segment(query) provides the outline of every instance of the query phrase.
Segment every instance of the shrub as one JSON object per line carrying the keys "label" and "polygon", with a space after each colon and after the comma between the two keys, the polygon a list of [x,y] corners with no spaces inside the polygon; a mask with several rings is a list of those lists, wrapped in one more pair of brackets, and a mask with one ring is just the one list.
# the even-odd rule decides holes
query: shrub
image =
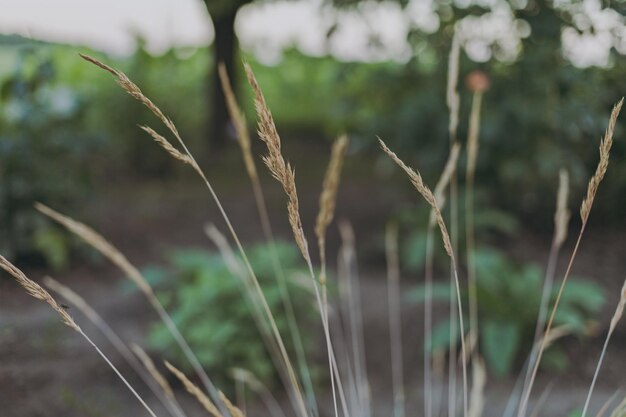
{"label": "shrub", "polygon": [[[232,367],[241,367],[249,370],[259,378],[267,382],[275,377],[275,369],[253,319],[253,314],[241,288],[240,279],[232,275],[220,254],[201,249],[186,248],[172,251],[167,257],[166,267],[153,266],[146,269],[144,275],[154,283],[163,283],[166,279],[174,284],[171,288],[163,286],[158,295],[171,312],[175,322],[206,369],[221,382],[228,381],[227,375]],[[261,284],[269,306],[276,313],[278,330],[284,335],[288,334],[287,322],[283,312],[280,289],[272,268],[270,246],[261,244],[249,248],[249,259]],[[299,261],[299,253],[293,245],[277,242],[276,248],[287,279],[288,289],[294,302],[295,312],[303,325],[314,311],[310,306],[310,293],[299,280],[303,271]],[[149,344],[177,363],[186,363],[164,325],[160,322],[152,326],[149,336]],[[307,331],[303,336],[305,349],[310,351],[313,334]]]}
{"label": "shrub", "polygon": [[[500,252],[492,249],[483,249],[476,252],[475,257],[477,273],[477,288],[480,323],[480,340],[481,352],[491,370],[497,375],[503,375],[511,372],[515,363],[520,362],[530,349],[534,334],[541,299],[544,276],[544,272],[538,265],[514,263]],[[604,293],[599,285],[591,281],[571,278],[565,290],[555,320],[555,326],[565,326],[566,334],[582,337],[588,334],[591,328],[592,318],[601,310],[605,300]],[[434,327],[431,342],[424,346],[431,346],[433,352],[446,349],[451,342],[449,318],[439,323]],[[567,366],[568,359],[558,342],[545,353],[545,363],[561,369]],[[440,282],[433,287],[433,299],[447,301],[451,290],[450,283]],[[419,286],[406,297],[413,302],[424,302],[424,286]],[[549,306],[554,304],[557,288],[553,288]],[[458,330],[453,336],[458,340]],[[464,294],[466,306],[468,297]]]}
{"label": "shrub", "polygon": [[34,213],[32,206],[35,201],[44,200],[51,204],[67,206],[69,202],[78,203],[79,197],[86,198],[89,184],[88,155],[93,155],[93,149],[98,143],[88,136],[80,121],[85,110],[84,101],[74,90],[56,81],[55,66],[49,54],[44,50],[26,48],[19,51],[13,71],[0,81],[0,205],[0,215],[4,230],[0,235],[0,251],[11,257],[42,255],[49,264],[58,268],[66,263],[69,253],[69,243],[65,237]]}

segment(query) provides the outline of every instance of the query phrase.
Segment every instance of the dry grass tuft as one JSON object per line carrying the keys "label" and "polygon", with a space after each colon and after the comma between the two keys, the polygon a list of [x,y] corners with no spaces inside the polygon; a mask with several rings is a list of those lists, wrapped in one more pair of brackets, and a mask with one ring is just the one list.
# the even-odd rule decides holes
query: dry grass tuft
{"label": "dry grass tuft", "polygon": [[453,257],[453,252],[449,234],[435,197],[430,189],[424,182],[420,174],[405,164],[394,152],[390,150],[384,142],[379,138],[380,145],[384,152],[391,157],[394,162],[403,169],[417,190],[431,207],[440,230],[446,252],[451,257]]}
{"label": "dry grass tuft", "polygon": [[614,107],[611,113],[608,126],[599,148],[600,160],[595,173],[589,182],[586,196],[580,208],[580,215],[584,224],[587,220],[599,185],[603,179],[608,167],[610,150],[612,146],[613,142],[614,131],[617,119],[622,107],[624,101],[623,97]]}
{"label": "dry grass tuft", "polygon": [[223,417],[217,408],[213,403],[203,392],[199,387],[189,380],[185,374],[181,371],[169,363],[170,362],[164,361],[165,365],[170,372],[175,375],[177,379],[181,382],[187,391],[196,398],[198,402],[202,405],[205,410],[214,417]]}
{"label": "dry grass tuft", "polygon": [[255,95],[255,106],[258,116],[258,132],[260,137],[267,146],[268,153],[262,158],[272,175],[282,186],[288,198],[288,218],[297,244],[305,260],[310,264],[310,256],[306,239],[302,226],[299,210],[299,204],[295,181],[295,172],[292,168],[289,163],[285,162],[281,152],[281,141],[274,122],[273,117],[266,103],[265,99],[251,68],[248,63],[244,63],[246,75]]}
{"label": "dry grass tuft", "polygon": [[82,334],[82,330],[75,322],[65,309],[59,305],[55,299],[43,288],[41,286],[30,279],[19,269],[0,254],[0,267],[16,279],[16,280],[25,290],[28,294],[35,298],[43,301],[50,305],[60,316],[64,324],[65,324],[74,330]]}

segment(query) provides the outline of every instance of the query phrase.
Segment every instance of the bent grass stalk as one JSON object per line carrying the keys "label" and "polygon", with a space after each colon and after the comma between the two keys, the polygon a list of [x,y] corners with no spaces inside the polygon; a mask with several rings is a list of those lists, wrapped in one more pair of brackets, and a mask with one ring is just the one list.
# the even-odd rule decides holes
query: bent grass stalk
{"label": "bent grass stalk", "polygon": [[213,398],[218,398],[218,392],[211,380],[202,367],[199,361],[172,319],[156,296],[153,290],[141,273],[122,253],[101,235],[91,228],[40,203],[36,203],[35,208],[40,212],[55,221],[80,238],[99,252],[107,259],[122,271],[140,290],[154,309],[200,378],[208,392]]}
{"label": "bent grass stalk", "polygon": [[245,117],[238,104],[225,65],[219,62],[218,69],[221,84],[226,100],[227,108],[238,136],[238,143],[242,152],[245,168],[251,182],[253,194],[263,233],[270,248],[270,255],[272,264],[277,280],[291,338],[293,343],[297,361],[308,402],[315,415],[319,414],[309,368],[307,362],[299,327],[296,319],[292,301],[286,283],[285,274],[279,258],[266,202],[251,148],[251,140]]}
{"label": "bent grass stalk", "polygon": [[[288,371],[292,388],[298,401],[297,413],[302,417],[308,416],[301,388],[290,359],[272,313],[260,287],[259,283],[241,242],[220,200],[208,179],[189,150],[172,121],[164,115],[162,111],[149,99],[142,93],[138,86],[131,81],[124,73],[102,63],[91,57],[81,54],[84,59],[112,74],[118,83],[126,92],[139,101],[152,111],[172,133],[185,152],[181,154],[187,158],[182,159],[172,152],[173,146],[167,147],[161,139],[154,138],[156,142],[175,158],[191,166],[204,183],[224,220],[251,277],[256,291],[261,301],[264,312],[269,323]],[[221,412],[226,415],[228,411],[223,409],[221,401],[216,401]],[[215,389],[210,393],[213,397]],[[299,241],[299,246],[305,243]]]}
{"label": "bent grass stalk", "polygon": [[38,284],[27,277],[23,272],[1,255],[0,256],[0,267],[15,279],[20,286],[31,296],[47,303],[54,310],[58,313],[63,323],[79,334],[90,344],[141,404],[146,411],[153,417],[158,417],[120,372],[94,342],[88,337],[67,312],[49,293]]}
{"label": "bent grass stalk", "polygon": [[405,164],[395,153],[391,151],[383,141],[379,139],[380,146],[383,150],[399,167],[403,169],[416,189],[429,205],[434,213],[436,222],[439,227],[444,247],[452,262],[459,319],[459,325],[461,337],[461,353],[463,380],[463,397],[464,415],[467,416],[468,406],[468,400],[467,396],[468,388],[465,339],[463,336],[464,322],[459,280],[458,278],[457,265],[450,238],[443,217],[432,192],[425,184],[420,174]]}
{"label": "bent grass stalk", "polygon": [[586,195],[581,205],[580,212],[582,223],[576,243],[571,255],[553,307],[544,332],[544,336],[538,352],[536,361],[532,364],[533,369],[529,383],[523,395],[518,413],[518,417],[524,417],[525,415],[530,395],[546,343],[547,336],[550,332],[556,313],[561,298],[582,239],[589,217],[598,188],[604,177],[608,168],[610,152],[612,146],[614,133],[616,122],[624,101],[623,97],[613,108],[607,129],[601,141],[599,148],[600,159],[594,175],[589,182]]}
{"label": "bent grass stalk", "polygon": [[172,416],[185,417],[184,411],[167,397],[165,397],[156,382],[147,373],[122,339],[96,311],[80,296],[70,288],[61,284],[50,276],[46,276],[44,279],[45,286],[64,298],[68,303],[79,311],[93,323],[146,384]]}

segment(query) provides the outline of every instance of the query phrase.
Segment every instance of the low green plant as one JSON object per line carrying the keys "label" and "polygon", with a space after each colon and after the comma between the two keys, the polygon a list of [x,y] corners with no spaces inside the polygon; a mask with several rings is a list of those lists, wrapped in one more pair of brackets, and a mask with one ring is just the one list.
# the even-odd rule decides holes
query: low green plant
{"label": "low green plant", "polygon": [[[161,288],[156,294],[171,313],[173,319],[186,338],[203,366],[220,382],[226,382],[229,370],[234,367],[246,368],[263,381],[272,382],[276,371],[253,319],[253,312],[242,290],[240,278],[232,275],[220,254],[197,248],[176,249],[167,255],[167,266],[152,266],[145,269],[144,274],[149,281]],[[281,334],[288,335],[288,325],[283,309],[279,286],[273,271],[270,245],[258,244],[250,247],[248,254],[269,305],[276,315],[277,326]],[[276,251],[284,269],[288,287],[299,322],[303,325],[314,311],[310,306],[310,292],[300,279],[304,271],[299,261],[299,254],[295,246],[282,242],[276,242]],[[177,363],[186,363],[164,325],[160,322],[153,325],[149,334],[149,344]],[[307,331],[303,336],[304,349],[310,351],[313,334]],[[165,281],[174,284],[170,287],[164,285]],[[286,341],[287,349],[293,349]]]}
{"label": "low green plant", "polygon": [[[480,323],[480,350],[490,370],[495,374],[500,376],[510,373],[517,362],[519,365],[530,349],[535,329],[541,298],[544,275],[544,271],[537,265],[514,262],[502,253],[492,249],[481,249],[476,252],[477,289]],[[571,279],[564,291],[554,325],[561,328],[564,334],[580,337],[587,335],[592,327],[592,318],[603,307],[605,299],[603,291],[599,285],[588,280],[578,279]],[[449,319],[445,319],[434,326],[431,344],[433,352],[447,349],[451,341]],[[556,369],[564,369],[569,362],[561,346],[556,342],[545,353],[545,364]],[[433,300],[448,301],[451,289],[449,282],[438,282],[433,285]],[[420,285],[408,294],[408,300],[420,303],[424,301],[424,287]],[[554,304],[557,288],[551,291],[550,305]],[[458,330],[452,337],[458,341]],[[462,295],[467,301],[467,293]]]}

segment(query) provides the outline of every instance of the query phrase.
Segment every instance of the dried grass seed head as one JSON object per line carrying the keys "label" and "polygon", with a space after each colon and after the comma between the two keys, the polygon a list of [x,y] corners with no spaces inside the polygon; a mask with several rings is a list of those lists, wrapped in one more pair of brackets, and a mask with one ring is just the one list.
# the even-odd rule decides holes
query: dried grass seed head
{"label": "dried grass seed head", "polygon": [[384,142],[379,138],[380,145],[384,152],[388,154],[395,163],[403,169],[417,190],[431,207],[434,213],[436,221],[439,227],[446,252],[451,257],[453,257],[452,247],[448,231],[441,212],[434,196],[430,189],[425,184],[420,174],[405,164],[394,152],[390,150]]}
{"label": "dried grass seed head", "polygon": [[617,119],[623,105],[624,97],[613,107],[607,129],[601,141],[599,149],[600,159],[594,175],[589,182],[586,196],[581,206],[580,211],[581,218],[584,224],[587,220],[599,185],[603,179],[608,167],[610,151],[613,143],[614,132]]}
{"label": "dried grass seed head", "polygon": [[0,267],[12,276],[24,289],[30,296],[43,301],[50,305],[60,316],[64,324],[65,324],[77,332],[82,333],[81,329],[63,307],[44,289],[38,284],[30,279],[19,269],[0,254]]}

